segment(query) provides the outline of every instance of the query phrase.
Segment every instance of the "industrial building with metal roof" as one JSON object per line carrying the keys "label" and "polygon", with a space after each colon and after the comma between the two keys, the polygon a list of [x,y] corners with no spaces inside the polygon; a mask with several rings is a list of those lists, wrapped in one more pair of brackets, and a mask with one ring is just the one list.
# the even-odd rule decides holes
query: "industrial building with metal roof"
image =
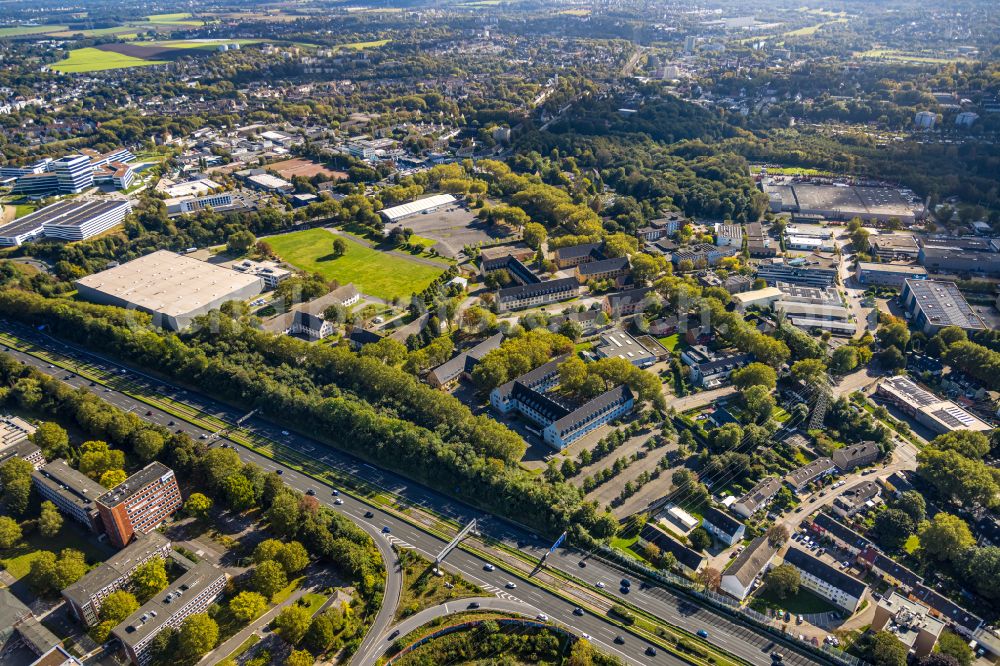
{"label": "industrial building with metal roof", "polygon": [[410,216],[430,211],[457,201],[453,195],[449,194],[440,194],[416,200],[408,203],[383,209],[380,213],[388,223],[396,222]]}
{"label": "industrial building with metal roof", "polygon": [[900,299],[906,311],[910,315],[913,322],[924,334],[930,336],[936,334],[942,327],[955,326],[969,332],[988,329],[983,320],[968,303],[955,283],[950,281],[906,279]]}
{"label": "industrial building with metal roof", "polygon": [[164,250],[160,250],[129,262],[80,279],[75,282],[80,297],[89,301],[143,311],[152,315],[154,324],[173,330],[185,329],[194,318],[220,306],[228,300],[244,301],[261,293],[265,285],[260,277],[244,274],[206,262]]}

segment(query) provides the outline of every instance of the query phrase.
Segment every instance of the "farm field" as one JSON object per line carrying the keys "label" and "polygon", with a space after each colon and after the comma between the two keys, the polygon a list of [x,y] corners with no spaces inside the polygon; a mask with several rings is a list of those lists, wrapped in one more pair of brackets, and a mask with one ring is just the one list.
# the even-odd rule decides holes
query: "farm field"
{"label": "farm field", "polygon": [[202,20],[193,18],[191,13],[181,12],[179,13],[156,14],[143,17],[150,23],[166,25],[193,26],[200,27],[206,23]]}
{"label": "farm field", "polygon": [[337,45],[337,46],[333,48],[339,49],[362,50],[370,48],[375,48],[383,46],[391,40],[386,39],[373,41],[349,43]]}
{"label": "farm field", "polygon": [[160,60],[147,60],[137,57],[99,49],[88,47],[70,51],[67,58],[50,66],[53,70],[65,73],[81,73],[114,69],[164,64],[168,61]]}
{"label": "farm field", "polygon": [[[337,236],[324,229],[310,229],[269,237],[264,239],[282,259],[302,270],[317,273],[329,280],[336,280],[342,285],[352,283],[363,293],[387,300],[407,297],[426,288],[444,269],[377,250],[366,246],[345,235]],[[332,247],[334,238],[344,238],[348,246],[346,254],[338,258],[333,258]]]}
{"label": "farm field", "polygon": [[91,29],[67,29],[62,31],[45,33],[49,36],[54,37],[63,37],[70,38],[78,35],[82,35],[86,37],[97,37],[111,35],[117,35],[122,39],[133,39],[137,36],[134,32],[136,28],[128,25],[114,27]]}
{"label": "farm field", "polygon": [[22,26],[6,27],[0,28],[0,38],[5,38],[41,34],[56,31],[65,31],[69,27],[65,25],[34,25],[32,26]]}
{"label": "farm field", "polygon": [[222,45],[228,45],[237,44],[242,45],[259,43],[259,40],[247,39],[189,39],[185,40],[150,41],[137,41],[129,42],[130,45],[134,45],[153,48],[188,49],[192,49],[213,50]]}

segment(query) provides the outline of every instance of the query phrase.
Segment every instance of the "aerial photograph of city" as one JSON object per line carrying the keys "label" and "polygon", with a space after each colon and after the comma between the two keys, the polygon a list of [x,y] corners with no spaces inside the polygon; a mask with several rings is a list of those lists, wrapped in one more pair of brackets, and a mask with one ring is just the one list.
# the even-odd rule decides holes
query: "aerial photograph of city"
{"label": "aerial photograph of city", "polygon": [[1000,666],[1000,3],[993,0],[0,0],[0,666]]}

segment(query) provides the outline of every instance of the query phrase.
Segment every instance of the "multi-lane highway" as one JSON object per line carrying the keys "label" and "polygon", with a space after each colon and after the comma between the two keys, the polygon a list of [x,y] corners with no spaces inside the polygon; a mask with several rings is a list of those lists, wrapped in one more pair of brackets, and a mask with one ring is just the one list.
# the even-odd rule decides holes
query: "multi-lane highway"
{"label": "multi-lane highway", "polygon": [[522,601],[493,597],[474,597],[449,602],[428,608],[404,619],[390,628],[388,633],[366,646],[362,646],[352,659],[354,664],[374,664],[381,657],[398,637],[405,637],[411,632],[438,618],[477,609],[481,611],[497,611],[513,616],[522,616],[528,618],[537,618],[541,612]]}
{"label": "multi-lane highway", "polygon": [[[425,507],[462,523],[476,517],[480,533],[539,559],[550,545],[521,528],[467,506],[300,435],[283,431],[279,426],[256,416],[242,422],[241,428],[280,443],[368,483],[382,487],[411,505]],[[486,571],[487,561],[458,548],[448,555],[444,567],[501,596],[519,599],[580,634],[587,633],[601,649],[635,663],[683,663],[660,649],[655,657],[646,654],[650,644],[627,632],[624,645],[613,640],[624,631],[604,618],[588,614],[581,617],[572,613],[576,605],[528,580],[497,571]],[[243,458],[269,470],[281,470],[284,482],[302,491],[315,490],[321,502],[344,513],[374,536],[387,560],[389,575],[385,606],[393,610],[401,579],[388,545],[414,549],[433,560],[444,546],[444,540],[344,493],[341,505],[334,505],[332,491],[311,478],[222,437],[218,441],[234,448]],[[710,643],[750,663],[768,666],[774,643],[769,636],[756,633],[720,612],[700,607],[672,590],[652,587],[630,592],[627,599],[638,608],[692,633],[702,629],[708,631]],[[242,412],[205,396],[168,383],[79,348],[55,340],[33,329],[0,322],[0,328],[42,349],[63,356],[71,363],[82,363],[115,373],[132,394],[164,396],[230,424],[245,416]],[[11,355],[71,385],[93,391],[112,404],[152,422],[182,430],[197,439],[213,434],[100,383],[96,384],[27,353],[9,349]],[[578,564],[585,556],[573,549],[561,548],[546,563],[592,585],[603,582],[610,591],[625,574],[617,568],[591,559],[584,568]],[[362,648],[367,651],[372,641],[383,640],[392,618],[392,610],[380,613]],[[795,666],[819,662],[815,658],[794,652],[784,645],[785,661]],[[507,582],[517,583],[517,589],[507,589]]]}

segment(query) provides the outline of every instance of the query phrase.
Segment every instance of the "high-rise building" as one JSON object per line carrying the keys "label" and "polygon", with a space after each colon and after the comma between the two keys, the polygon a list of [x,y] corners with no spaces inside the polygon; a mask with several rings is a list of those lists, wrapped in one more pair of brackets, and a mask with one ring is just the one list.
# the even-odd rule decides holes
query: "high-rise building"
{"label": "high-rise building", "polygon": [[120,548],[126,546],[136,535],[150,532],[182,506],[182,500],[173,470],[158,462],[153,462],[127,479],[121,484],[97,498],[97,506],[110,542]]}
{"label": "high-rise building", "polygon": [[113,151],[103,154],[90,149],[84,149],[78,154],[67,155],[55,160],[47,158],[22,167],[14,167],[8,166],[0,168],[0,177],[13,177],[18,178],[11,193],[33,196],[79,193],[95,185],[95,174],[123,190],[130,186],[134,177],[134,173],[126,164],[136,159],[128,148],[119,148]]}
{"label": "high-rise building", "polygon": [[69,155],[54,161],[51,166],[57,178],[59,191],[65,193],[79,193],[93,185],[93,167],[90,158],[84,155]]}
{"label": "high-rise building", "polygon": [[936,114],[928,111],[920,111],[915,114],[914,119],[914,125],[920,129],[933,129],[936,122]]}

